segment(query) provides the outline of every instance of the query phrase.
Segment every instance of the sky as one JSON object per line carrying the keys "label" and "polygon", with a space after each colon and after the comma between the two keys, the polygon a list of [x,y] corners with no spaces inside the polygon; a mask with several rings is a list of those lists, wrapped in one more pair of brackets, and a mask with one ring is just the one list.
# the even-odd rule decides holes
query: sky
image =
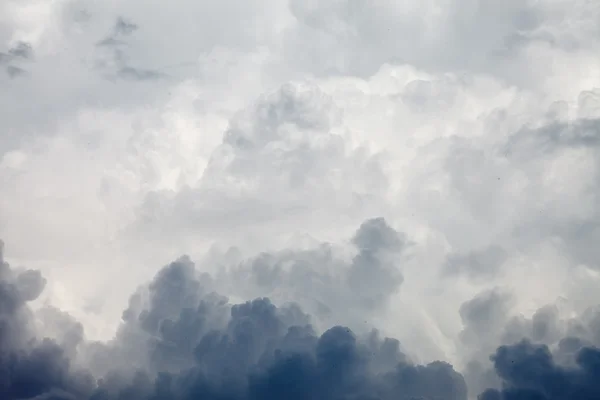
{"label": "sky", "polygon": [[458,400],[593,399],[600,393],[600,246],[600,2],[585,0],[378,0],[173,0],[168,2],[153,0],[3,0],[0,4],[0,336],[0,371],[13,371],[0,380],[0,397],[10,399],[230,399],[454,399]]}

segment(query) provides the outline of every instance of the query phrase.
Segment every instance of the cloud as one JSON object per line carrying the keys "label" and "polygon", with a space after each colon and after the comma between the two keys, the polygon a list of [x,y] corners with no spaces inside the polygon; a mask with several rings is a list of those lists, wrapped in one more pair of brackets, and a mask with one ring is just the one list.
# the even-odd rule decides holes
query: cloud
{"label": "cloud", "polygon": [[[531,395],[535,393],[542,398],[572,398],[577,393],[584,398],[593,393],[598,371],[594,370],[583,364],[583,358],[596,353],[600,342],[600,330],[598,307],[594,306],[576,315],[566,312],[563,304],[550,304],[537,309],[530,318],[520,315],[512,315],[514,308],[510,306],[510,297],[497,291],[482,294],[464,305],[461,314],[466,320],[466,327],[461,336],[466,345],[464,350],[471,353],[471,361],[465,366],[464,375],[470,390],[483,393],[481,399],[495,398],[485,396],[502,396],[499,398],[511,398],[519,393]],[[585,379],[594,379],[586,383]]]}
{"label": "cloud", "polygon": [[475,250],[465,254],[450,254],[446,260],[444,273],[449,275],[460,274],[464,274],[474,279],[483,279],[492,277],[496,274],[507,257],[507,253],[501,248],[493,245],[482,250]]}
{"label": "cloud", "polygon": [[127,80],[137,80],[142,81],[162,78],[165,75],[158,71],[150,69],[142,69],[131,66],[128,59],[127,50],[128,44],[127,37],[132,35],[138,29],[137,25],[124,19],[120,16],[114,25],[113,32],[108,36],[97,43],[96,46],[113,50],[107,58],[97,61],[97,67],[106,79],[113,80],[119,78]]}
{"label": "cloud", "polygon": [[0,367],[3,377],[0,383],[0,394],[6,399],[32,398],[39,395],[47,395],[56,389],[64,390],[72,396],[80,396],[86,393],[86,387],[91,387],[91,378],[84,375],[78,376],[71,370],[69,358],[64,349],[51,340],[44,338],[35,339],[35,321],[33,313],[26,303],[34,300],[41,294],[46,282],[38,271],[28,270],[18,271],[11,268],[4,260],[2,243],[0,241],[0,264],[1,268],[0,281]]}
{"label": "cloud", "polygon": [[25,42],[18,42],[10,48],[8,50],[6,53],[0,53],[0,64],[4,64],[9,63],[12,61],[27,60],[33,58],[33,51],[32,47],[29,43]]}
{"label": "cloud", "polygon": [[586,347],[578,351],[576,357],[577,368],[566,368],[556,364],[547,346],[536,346],[526,341],[514,345],[500,347],[493,358],[495,369],[502,378],[505,388],[500,391],[494,390],[488,390],[480,396],[481,400],[522,398],[533,399],[565,399],[572,398],[591,399],[597,397],[600,393],[598,382],[599,375],[598,362],[600,355],[599,349]]}
{"label": "cloud", "polygon": [[[198,270],[188,257],[184,256],[161,269],[150,284],[141,287],[131,298],[116,336],[107,343],[86,341],[79,324],[66,314],[50,307],[35,312],[28,304],[41,294],[46,281],[38,271],[12,269],[1,254],[1,292],[0,368],[4,371],[0,392],[6,399],[116,399],[125,397],[141,399],[201,397],[205,398],[264,399],[285,397],[301,399],[350,397],[373,398],[467,399],[467,386],[463,377],[448,363],[437,361],[424,365],[415,364],[403,353],[398,340],[382,337],[376,330],[360,335],[343,326],[335,326],[318,333],[311,325],[311,317],[294,304],[276,307],[268,298],[259,298],[235,305],[213,291],[215,282],[211,276]],[[491,358],[497,388],[483,388],[479,399],[544,398],[594,398],[598,393],[597,348],[586,337],[586,323],[597,343],[598,337],[597,309],[579,318],[579,327],[559,322],[557,313],[546,307],[537,311],[530,323],[514,320],[503,328],[515,337],[533,338],[499,346]],[[474,334],[484,338],[490,332],[502,330],[507,313],[502,309],[508,298],[497,290],[475,297],[461,308],[461,314]],[[388,248],[397,249],[401,243],[381,218],[364,222],[353,240],[364,251],[370,252]],[[472,348],[478,348],[476,336],[464,334]],[[56,325],[54,338],[47,337],[51,322]],[[555,355],[544,342],[558,343]],[[561,324],[570,334],[566,336],[559,332]]]}
{"label": "cloud", "polygon": [[224,255],[209,257],[205,264],[216,262],[220,264],[216,282],[222,292],[245,298],[268,296],[277,302],[295,302],[313,316],[313,323],[319,326],[342,323],[359,331],[371,328],[371,319],[386,314],[390,301],[399,290],[403,279],[401,269],[410,245],[405,236],[391,228],[383,218],[373,218],[363,222],[352,237],[351,243],[354,249],[348,254],[334,244],[322,243],[308,250],[290,250],[273,253],[264,253],[249,259],[228,261]]}
{"label": "cloud", "polygon": [[[343,326],[335,326],[318,335],[309,324],[310,318],[294,305],[277,307],[266,297],[234,305],[210,290],[211,278],[205,274],[198,275],[192,262],[184,257],[170,264],[160,271],[151,283],[131,298],[129,307],[123,314],[123,323],[114,340],[106,344],[81,341],[80,337],[68,336],[77,353],[71,354],[56,340],[47,338],[16,342],[36,320],[26,303],[38,297],[43,286],[41,275],[29,269],[17,275],[2,258],[2,328],[0,368],[4,371],[0,392],[5,399],[34,398],[72,399],[163,398],[237,398],[241,399],[298,398],[380,397],[466,399],[466,387],[463,379],[448,363],[436,362],[426,365],[413,365],[400,350],[398,340],[382,338],[374,331],[362,339]],[[378,250],[368,232],[382,221],[374,220],[365,224],[356,239],[369,251]],[[44,313],[47,319],[59,321],[68,318],[50,310]],[[80,368],[86,353],[89,369]],[[99,376],[93,377],[90,370],[101,371]],[[393,240],[382,243],[397,245],[397,240]],[[19,312],[25,317],[21,320],[15,318]],[[14,338],[6,333],[14,332]]]}
{"label": "cloud", "polygon": [[[104,388],[124,388],[134,380],[150,394],[157,370],[167,368],[178,383],[180,363],[194,369],[191,341],[181,351],[165,344],[151,359],[144,334],[160,338],[156,320],[180,321],[167,329],[177,343],[182,329],[213,325],[225,333],[233,305],[265,297],[281,312],[292,302],[310,316],[312,341],[336,324],[350,327],[360,348],[372,326],[402,342],[401,351],[418,366],[442,359],[464,375],[471,399],[487,388],[518,385],[498,372],[489,358],[502,345],[512,346],[526,338],[535,346],[548,345],[554,368],[577,369],[574,355],[579,347],[597,345],[594,308],[598,305],[598,167],[599,73],[598,6],[586,1],[441,1],[381,2],[375,7],[366,1],[226,1],[122,2],[6,0],[0,3],[0,231],[11,251],[11,263],[41,271],[47,282],[38,297],[37,274],[13,270],[10,281],[22,302],[32,300],[13,314],[28,334],[10,336],[29,354],[28,340],[38,331],[66,353],[70,370],[87,369],[94,378],[104,376]],[[139,289],[127,311],[136,320],[145,308],[144,323],[118,323],[133,290],[180,254],[190,254],[203,278],[185,269],[183,291],[200,293],[211,322],[198,322],[193,312],[181,322],[177,311],[199,298],[164,300],[158,288]],[[308,356],[288,368],[316,366],[316,348],[306,347]],[[128,361],[150,371],[147,378],[109,370],[129,371]],[[151,307],[145,303],[149,295],[162,299]],[[294,309],[292,320],[305,322]],[[54,396],[67,396],[56,387]],[[380,244],[375,250],[368,237]]]}

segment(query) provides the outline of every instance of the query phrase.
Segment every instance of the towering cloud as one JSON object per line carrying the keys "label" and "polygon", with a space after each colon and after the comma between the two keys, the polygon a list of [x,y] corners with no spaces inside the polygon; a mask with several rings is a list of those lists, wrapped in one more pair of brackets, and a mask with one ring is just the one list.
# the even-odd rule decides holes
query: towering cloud
{"label": "towering cloud", "polygon": [[[368,399],[467,399],[467,386],[462,376],[448,363],[437,361],[424,365],[415,365],[401,350],[398,340],[381,337],[376,330],[359,337],[346,327],[336,325],[318,334],[310,324],[312,318],[293,303],[279,308],[266,297],[234,305],[213,291],[214,281],[208,274],[198,272],[188,257],[182,257],[161,269],[149,285],[141,287],[131,298],[116,337],[106,344],[84,340],[80,324],[53,308],[34,311],[28,305],[44,290],[45,280],[38,271],[13,269],[4,259],[3,250],[0,254],[0,318],[2,323],[0,333],[0,393],[4,399],[187,399],[194,398],[217,399],[315,399],[363,398]],[[593,346],[600,334],[597,315],[594,310],[574,328],[567,329],[571,335],[563,338],[553,334],[551,326],[563,325],[549,308],[542,309],[519,331],[515,323],[493,327],[489,321],[503,321],[497,315],[504,300],[499,292],[490,292],[472,300],[461,309],[461,316],[473,326],[474,335],[484,336],[492,330],[503,330],[515,337],[531,337],[537,344],[528,339],[500,346],[491,357],[498,387],[486,389],[477,397],[482,400],[499,399],[595,399],[600,393],[600,350]],[[379,218],[363,223],[354,240],[363,251],[373,251],[383,244],[396,246],[400,243]],[[62,326],[52,338],[45,337],[50,320]],[[377,260],[364,260],[363,268],[378,270]],[[474,348],[482,348],[474,341],[476,336],[464,336]],[[560,339],[554,354],[544,342],[552,344]]]}
{"label": "towering cloud", "polygon": [[267,295],[280,302],[294,302],[299,304],[315,318],[314,323],[322,323],[326,326],[332,323],[344,323],[356,328],[365,327],[365,319],[377,315],[385,315],[391,298],[398,293],[403,280],[401,269],[406,259],[405,253],[409,245],[408,238],[391,228],[383,218],[374,218],[363,222],[352,238],[350,254],[345,254],[332,244],[322,243],[310,249],[294,251],[290,250],[273,253],[262,253],[256,257],[238,262],[223,263],[216,283],[225,291],[247,298]]}
{"label": "towering cloud", "polygon": [[[67,336],[68,342],[61,345],[58,339],[44,338],[44,332],[35,330],[36,318],[27,303],[36,299],[43,289],[44,281],[38,271],[15,271],[2,259],[1,289],[2,325],[0,340],[2,377],[0,391],[4,399],[188,399],[193,398],[216,399],[290,399],[390,398],[466,399],[467,389],[462,376],[446,363],[437,361],[426,365],[415,365],[401,352],[398,340],[380,337],[376,330],[363,337],[356,336],[348,327],[334,326],[319,334],[310,326],[310,317],[294,305],[276,307],[267,297],[233,305],[211,290],[211,278],[204,274],[198,274],[189,258],[184,257],[170,264],[160,271],[151,283],[134,295],[123,315],[123,322],[115,338],[109,343],[85,342],[82,337]],[[380,245],[397,246],[400,242],[384,228],[381,232],[382,219],[365,222],[354,239],[363,251],[376,251]],[[379,267],[364,259],[361,268]]]}
{"label": "towering cloud", "polygon": [[6,241],[12,267],[3,258],[0,280],[0,398],[17,399],[308,398],[327,399],[458,398],[462,399],[595,398],[599,333],[600,146],[600,8],[595,1],[575,0],[381,0],[373,2],[362,0],[122,0],[114,3],[85,0],[1,0],[0,5],[0,236]]}

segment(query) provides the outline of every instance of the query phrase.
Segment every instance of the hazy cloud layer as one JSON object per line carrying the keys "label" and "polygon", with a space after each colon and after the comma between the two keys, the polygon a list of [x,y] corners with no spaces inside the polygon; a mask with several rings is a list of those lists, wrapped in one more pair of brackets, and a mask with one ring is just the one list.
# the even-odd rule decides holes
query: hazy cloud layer
{"label": "hazy cloud layer", "polygon": [[[350,376],[365,376],[354,393],[381,399],[397,394],[387,381],[369,375],[381,361],[361,358],[367,332],[375,327],[402,343],[401,353],[421,366],[439,360],[451,363],[464,377],[471,399],[490,387],[484,398],[561,398],[594,396],[594,346],[598,346],[600,203],[600,27],[600,6],[592,1],[381,1],[376,5],[363,0],[140,1],[100,2],[84,0],[7,0],[0,2],[0,231],[10,250],[11,262],[43,273],[14,269],[2,280],[3,346],[21,351],[20,379],[41,359],[46,371],[67,371],[40,383],[39,393],[19,392],[11,396],[117,396],[111,387],[144,397],[187,393],[189,381],[209,382],[193,352],[206,333],[194,321],[230,335],[233,305],[268,297],[275,306],[262,301],[238,309],[266,307],[286,328],[271,337],[286,355],[287,326],[312,324],[314,332],[301,330],[302,357],[257,361],[268,346],[244,356],[257,372],[231,376],[257,379],[244,395],[255,396],[288,376],[266,373],[280,364],[320,389],[319,342],[339,339],[357,359]],[[190,298],[173,299],[156,284],[131,295],[156,273],[182,254],[189,254],[199,270],[181,278]],[[154,356],[139,337],[169,335],[175,344],[187,328],[200,330],[184,352],[167,346]],[[405,373],[450,383],[461,399],[460,384],[445,366],[436,365]],[[130,371],[129,361],[146,372],[136,377],[113,373],[97,388],[95,380],[115,368]],[[205,310],[180,320],[179,313],[202,300]],[[173,322],[171,334],[156,330],[164,318]],[[169,385],[154,376],[164,368],[171,376]],[[542,372],[525,376],[522,367],[532,364]],[[287,303],[297,304],[311,318],[297,322],[301,312]],[[556,391],[551,381],[563,382],[564,391]],[[297,396],[325,396],[324,392],[306,392]],[[355,336],[334,329],[347,325]],[[125,307],[131,320],[119,322]],[[181,362],[187,373],[172,371]],[[396,370],[386,364],[379,375]],[[205,290],[231,298],[227,302]],[[199,384],[199,390],[221,390]]]}

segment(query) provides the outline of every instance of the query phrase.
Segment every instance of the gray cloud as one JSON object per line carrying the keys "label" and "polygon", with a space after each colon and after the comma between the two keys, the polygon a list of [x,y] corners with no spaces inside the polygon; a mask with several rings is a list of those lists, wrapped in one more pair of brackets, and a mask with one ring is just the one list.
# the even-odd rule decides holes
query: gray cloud
{"label": "gray cloud", "polygon": [[556,364],[552,354],[545,345],[534,345],[526,340],[511,346],[501,346],[492,358],[496,370],[503,380],[503,386],[501,390],[488,389],[479,398],[483,400],[523,398],[532,399],[569,399],[573,398],[592,399],[600,395],[600,387],[598,387],[598,358],[600,354],[598,348],[583,347],[576,354],[576,367],[566,367]]}
{"label": "gray cloud", "polygon": [[[337,325],[318,336],[309,324],[310,320],[296,305],[278,308],[265,297],[233,306],[210,290],[210,277],[204,274],[198,276],[193,264],[185,256],[162,269],[150,284],[131,298],[130,306],[123,315],[124,322],[114,340],[106,344],[81,342],[81,335],[63,334],[68,342],[62,344],[52,339],[16,343],[2,330],[0,368],[11,373],[3,374],[0,392],[4,398],[102,399],[135,398],[143,399],[200,397],[205,398],[267,399],[274,398],[335,398],[351,396],[394,398],[427,398],[466,399],[466,387],[462,378],[448,363],[436,362],[423,366],[413,364],[399,351],[399,343],[393,339],[380,339],[376,331],[361,339],[346,328]],[[33,316],[25,303],[39,295],[41,274],[29,270],[17,275],[2,258],[1,293],[2,319],[17,339],[21,338],[28,324],[33,324]],[[44,313],[45,320],[75,326],[66,315],[50,310]],[[367,231],[382,222],[374,221],[367,222],[357,236],[362,243]],[[78,367],[86,353],[89,370]],[[379,251],[369,237],[367,251]],[[70,354],[64,346],[79,350],[79,354]],[[28,317],[21,321],[16,318],[18,312]],[[90,371],[96,371],[100,378],[94,378]]]}
{"label": "gray cloud", "polygon": [[452,254],[447,257],[444,267],[444,274],[453,275],[465,275],[473,279],[488,279],[494,276],[500,269],[503,263],[507,258],[507,252],[501,248],[496,246],[491,246],[482,250],[478,250],[472,251],[466,254]]}
{"label": "gray cloud", "polygon": [[[506,357],[496,366],[488,358],[500,344],[508,346],[507,355],[551,352],[543,364],[550,373],[584,379],[575,372],[579,350],[597,344],[594,306],[598,305],[598,121],[600,117],[598,8],[593,2],[553,1],[442,1],[382,2],[376,6],[363,1],[194,1],[46,2],[7,0],[0,3],[0,232],[8,241],[14,261],[42,271],[48,281],[40,295],[36,273],[13,270],[10,281],[32,308],[21,306],[14,316],[28,333],[10,339],[30,355],[28,341],[36,330],[65,353],[70,365],[57,361],[56,372],[89,369],[93,379],[102,376],[109,396],[134,397],[135,390],[152,393],[159,369],[168,369],[173,389],[182,387],[180,369],[198,367],[192,350],[208,325],[229,336],[232,305],[211,290],[231,297],[231,304],[268,296],[284,326],[306,325],[294,303],[309,315],[314,332],[300,330],[298,346],[311,355],[290,366],[299,369],[317,363],[316,343],[329,327],[339,324],[350,327],[361,347],[372,324],[402,341],[402,350],[420,365],[442,358],[463,371],[471,399],[486,388],[536,389],[548,397],[543,381],[523,381],[506,372]],[[156,267],[187,251],[207,277],[181,272],[199,296],[167,302],[158,287],[139,289],[126,314],[132,318],[111,342],[130,293],[141,282],[153,279]],[[70,385],[63,382],[43,396],[69,397]],[[204,311],[179,318],[180,309],[203,301]],[[369,364],[382,373],[392,371],[395,358]],[[357,231],[357,227],[376,214],[385,218],[386,224],[374,220]],[[182,332],[199,329],[187,343]],[[511,348],[525,337],[532,344]],[[376,251],[367,238],[378,238]],[[168,318],[163,332],[156,325]]]}
{"label": "gray cloud", "polygon": [[[0,369],[10,371],[0,383],[0,392],[6,399],[116,399],[123,398],[152,399],[163,398],[184,399],[189,397],[248,399],[295,398],[299,399],[352,397],[385,399],[390,398],[467,399],[467,387],[462,376],[446,363],[438,361],[416,366],[401,351],[397,339],[383,338],[375,331],[359,337],[343,326],[335,326],[319,334],[310,326],[311,318],[293,304],[277,308],[267,297],[232,305],[212,290],[214,282],[210,275],[198,271],[188,257],[183,257],[161,269],[151,283],[140,288],[123,314],[123,322],[113,341],[102,343],[84,341],[81,326],[66,313],[50,308],[35,314],[27,304],[39,296],[46,282],[38,271],[11,269],[0,251],[0,317],[3,323],[0,332]],[[497,348],[491,358],[493,369],[480,369],[479,385],[493,378],[492,388],[482,386],[481,399],[512,398],[517,395],[551,399],[592,398],[597,395],[598,372],[594,362],[598,349],[584,336],[587,328],[597,341],[600,324],[596,309],[579,319],[579,327],[566,323],[568,337],[558,332],[557,312],[546,307],[537,311],[531,319],[507,323],[505,334],[527,338]],[[463,336],[474,347],[477,334],[484,338],[498,328],[498,321],[505,320],[507,296],[497,290],[483,294],[462,306],[460,314],[475,336]],[[382,220],[366,221],[354,239],[364,251],[381,251],[381,244],[397,249],[400,243]],[[550,351],[545,342],[559,342],[556,352]],[[54,338],[43,338],[53,323]],[[37,332],[36,318],[46,329]]]}
{"label": "gray cloud", "polygon": [[134,67],[130,65],[128,54],[129,48],[128,37],[134,34],[138,27],[135,23],[128,21],[122,17],[118,17],[111,34],[97,43],[96,46],[109,49],[108,59],[102,58],[97,62],[97,66],[101,74],[106,78],[113,81],[117,78],[134,81],[144,81],[153,80],[165,77],[163,73],[150,69]]}
{"label": "gray cloud", "polygon": [[6,65],[5,70],[7,76],[12,79],[27,76],[27,71],[19,66],[20,62],[25,61],[30,61],[33,57],[34,54],[32,46],[26,42],[17,42],[5,53],[0,52],[0,65]]}
{"label": "gray cloud", "polygon": [[[522,391],[559,399],[581,396],[585,399],[597,390],[595,381],[586,381],[586,379],[595,379],[597,372],[584,362],[586,358],[594,355],[600,345],[600,315],[597,306],[591,307],[575,317],[561,315],[560,304],[542,306],[528,318],[521,315],[512,315],[509,297],[495,291],[485,293],[464,304],[460,311],[465,323],[465,329],[461,338],[471,352],[471,359],[464,371],[465,379],[470,389],[476,393],[485,392],[481,398],[488,399],[495,395],[506,396],[501,398],[511,398]],[[540,362],[545,364],[539,375],[530,375],[536,369],[534,365]],[[553,383],[547,379],[565,379]]]}
{"label": "gray cloud", "polygon": [[15,66],[10,65],[6,67],[6,71],[7,75],[11,78],[15,78],[27,75],[27,71],[23,69]]}
{"label": "gray cloud", "polygon": [[31,44],[24,42],[19,42],[8,50],[8,55],[15,58],[25,59],[29,59],[33,58],[34,53]]}
{"label": "gray cloud", "polygon": [[344,256],[331,244],[323,243],[310,250],[298,251],[284,251],[277,253],[263,253],[255,257],[238,262],[212,258],[207,261],[220,263],[218,284],[225,292],[246,298],[261,296],[267,296],[278,302],[295,302],[315,317],[313,322],[322,325],[342,323],[360,331],[371,327],[366,322],[376,315],[384,315],[391,299],[399,290],[403,279],[401,271],[402,263],[406,261],[406,251],[410,244],[405,236],[391,228],[383,218],[375,218],[362,222],[352,239],[354,250],[352,255]]}
{"label": "gray cloud", "polygon": [[13,61],[28,60],[33,58],[33,49],[30,43],[23,42],[17,42],[15,45],[8,49],[7,53],[0,53],[0,64],[4,64]]}

